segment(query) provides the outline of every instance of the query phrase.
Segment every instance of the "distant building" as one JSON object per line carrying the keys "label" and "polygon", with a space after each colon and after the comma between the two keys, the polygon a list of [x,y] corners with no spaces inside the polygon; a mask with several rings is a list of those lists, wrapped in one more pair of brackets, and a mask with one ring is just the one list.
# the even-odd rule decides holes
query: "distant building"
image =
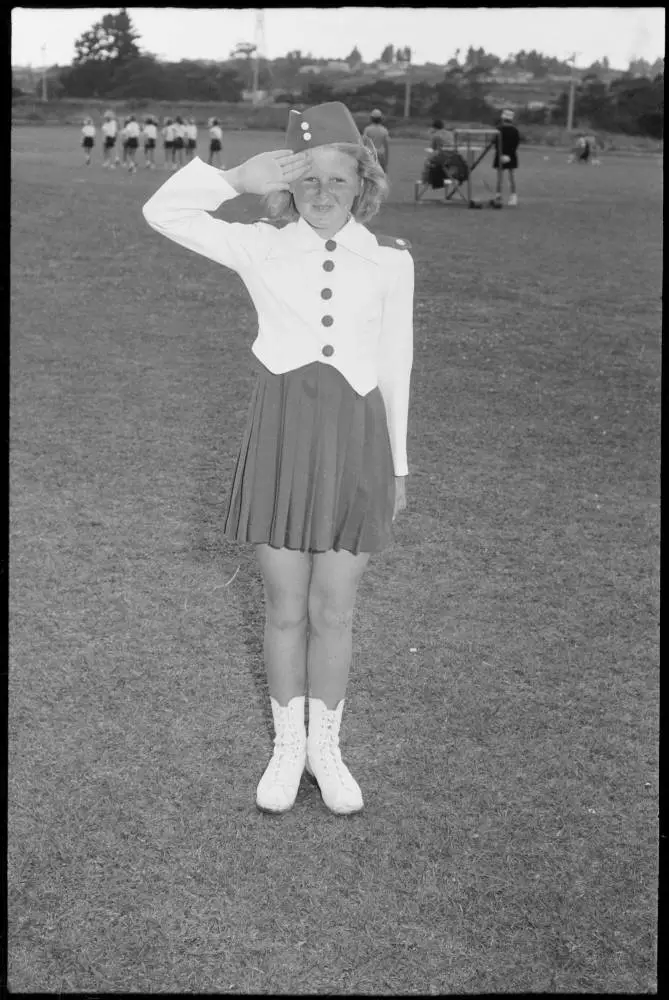
{"label": "distant building", "polygon": [[394,78],[401,77],[406,75],[406,65],[394,63],[395,64],[382,64],[378,67],[377,74],[378,75],[384,78]]}
{"label": "distant building", "polygon": [[344,61],[332,60],[324,64],[308,64],[301,67],[297,72],[301,75],[314,74],[316,75],[326,73],[343,73],[350,74],[352,71],[348,63]]}
{"label": "distant building", "polygon": [[487,82],[502,84],[523,84],[531,82],[535,79],[532,73],[525,71],[517,71],[506,69],[500,67],[496,67],[486,72],[482,79]]}
{"label": "distant building", "polygon": [[257,94],[252,90],[243,90],[241,95],[243,101],[253,102],[255,100],[259,102],[267,101],[269,96],[269,92],[265,90],[258,90]]}

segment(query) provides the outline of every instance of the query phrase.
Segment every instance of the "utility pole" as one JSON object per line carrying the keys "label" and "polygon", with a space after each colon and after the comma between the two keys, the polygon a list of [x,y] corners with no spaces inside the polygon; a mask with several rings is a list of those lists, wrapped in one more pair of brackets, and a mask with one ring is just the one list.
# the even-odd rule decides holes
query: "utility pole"
{"label": "utility pole", "polygon": [[47,87],[46,64],[46,46],[44,43],[41,47],[42,59],[42,101],[47,102],[48,99],[47,94]]}
{"label": "utility pole", "polygon": [[259,64],[260,58],[264,53],[265,42],[264,35],[264,10],[259,8],[256,12],[255,27],[255,36],[254,41],[255,45],[253,75],[253,102],[258,104],[259,98]]}
{"label": "utility pole", "polygon": [[411,59],[410,52],[405,49],[405,54],[409,56],[406,65],[405,93],[404,106],[404,118],[407,119],[410,117],[411,89]]}
{"label": "utility pole", "polygon": [[571,133],[573,129],[573,122],[575,98],[575,92],[576,76],[575,72],[577,56],[581,53],[575,53],[566,61],[571,62],[572,69],[570,85],[567,126],[567,131]]}

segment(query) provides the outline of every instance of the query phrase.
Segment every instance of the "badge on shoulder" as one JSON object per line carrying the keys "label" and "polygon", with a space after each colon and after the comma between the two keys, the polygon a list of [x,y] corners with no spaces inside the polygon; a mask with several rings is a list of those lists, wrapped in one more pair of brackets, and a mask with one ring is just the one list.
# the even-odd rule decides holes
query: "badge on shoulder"
{"label": "badge on shoulder", "polygon": [[399,250],[411,250],[412,246],[409,240],[381,234],[375,234],[379,246],[390,247]]}

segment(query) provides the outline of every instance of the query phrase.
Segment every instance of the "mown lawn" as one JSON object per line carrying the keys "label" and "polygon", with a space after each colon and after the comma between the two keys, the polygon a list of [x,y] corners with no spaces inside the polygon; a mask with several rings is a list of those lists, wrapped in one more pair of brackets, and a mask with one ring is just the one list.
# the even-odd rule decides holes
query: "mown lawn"
{"label": "mown lawn", "polygon": [[[140,207],[166,175],[84,168],[76,129],[13,130],[12,240],[9,879],[9,988],[14,992],[202,992],[383,995],[503,992],[652,992],[656,991],[661,162],[608,156],[599,170],[566,166],[566,154],[528,149],[520,160],[518,209],[493,212],[411,201],[424,143],[397,142],[391,163],[392,199],[371,228],[411,240],[416,263],[415,362],[409,445],[409,510],[398,520],[395,546],[373,559],[361,586],[343,742],[345,755],[365,794],[366,811],[348,820],[332,817],[306,781],[293,811],[279,819],[257,813],[253,795],[271,748],[271,723],[262,663],[263,589],[251,550],[225,541],[220,526],[253,378],[249,358],[255,316],[238,277],[163,240],[146,227]],[[251,134],[226,139],[227,164],[280,144],[280,136]],[[226,218],[252,220],[259,206],[247,197],[225,208]]]}

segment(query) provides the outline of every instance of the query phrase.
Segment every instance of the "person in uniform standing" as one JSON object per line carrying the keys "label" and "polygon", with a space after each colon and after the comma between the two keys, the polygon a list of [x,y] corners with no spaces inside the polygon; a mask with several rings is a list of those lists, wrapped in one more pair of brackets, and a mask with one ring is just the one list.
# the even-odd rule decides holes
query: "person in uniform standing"
{"label": "person in uniform standing", "polygon": [[85,117],[82,129],[82,146],[85,152],[85,161],[86,165],[90,165],[91,161],[91,154],[95,141],[96,128],[91,117]]}
{"label": "person in uniform standing", "polygon": [[379,109],[375,109],[370,114],[370,122],[363,131],[363,136],[368,138],[375,147],[379,163],[383,170],[387,173],[389,162],[389,133],[387,128],[383,124],[383,114]]}
{"label": "person in uniform standing", "polygon": [[211,118],[208,123],[210,140],[209,147],[209,154],[208,161],[209,165],[214,165],[221,166],[222,132],[218,118]]}
{"label": "person in uniform standing", "polygon": [[164,169],[170,169],[173,159],[174,129],[173,120],[168,117],[164,119],[164,125],[162,129],[164,156]]}
{"label": "person in uniform standing", "polygon": [[[254,545],[263,579],[265,600],[264,653],[275,733],[273,754],[255,792],[258,808],[277,813],[292,808],[305,767],[319,785],[325,806],[338,815],[363,809],[362,791],[341,758],[339,736],[351,660],[353,614],[358,586],[371,555],[391,544],[393,520],[406,506],[407,428],[413,349],[414,266],[408,240],[376,236],[366,226],[388,194],[388,181],[343,103],[333,102],[290,113],[284,149],[259,154],[231,170],[219,171],[196,158],[162,186],[143,207],[144,219],[157,231],[185,247],[239,273],[258,311],[259,331],[252,347],[257,378],[237,461],[223,529],[226,538]],[[265,195],[269,219],[251,224],[229,223],[208,214],[241,194]],[[305,730],[305,696],[310,724]]]}
{"label": "person in uniform standing", "polygon": [[196,154],[198,129],[194,118],[190,118],[185,126],[186,132],[186,160],[190,162]]}
{"label": "person in uniform standing", "polygon": [[134,115],[130,115],[126,120],[122,131],[123,151],[123,162],[132,174],[136,171],[136,156],[139,144],[140,128]]}
{"label": "person in uniform standing", "polygon": [[180,168],[183,164],[186,133],[185,125],[181,116],[177,116],[174,121],[173,128],[172,168],[175,171]]}
{"label": "person in uniform standing", "polygon": [[143,138],[144,158],[144,164],[145,168],[155,169],[155,152],[157,136],[157,124],[155,119],[151,116],[146,116],[142,131]]}
{"label": "person in uniform standing", "polygon": [[[515,172],[518,167],[518,157],[517,152],[520,141],[520,134],[517,128],[513,123],[514,119],[514,112],[506,108],[501,114],[501,118],[498,127],[500,138],[493,162],[493,167],[497,172],[497,178],[495,202],[499,207],[502,201],[502,194],[503,172],[507,173],[510,189],[508,205],[513,207],[518,205],[515,177]],[[501,156],[501,174],[499,169]]]}
{"label": "person in uniform standing", "polygon": [[102,132],[104,137],[103,148],[103,167],[113,169],[115,168],[115,152],[115,148],[117,140],[118,126],[117,120],[113,111],[109,110],[104,113],[103,118]]}

